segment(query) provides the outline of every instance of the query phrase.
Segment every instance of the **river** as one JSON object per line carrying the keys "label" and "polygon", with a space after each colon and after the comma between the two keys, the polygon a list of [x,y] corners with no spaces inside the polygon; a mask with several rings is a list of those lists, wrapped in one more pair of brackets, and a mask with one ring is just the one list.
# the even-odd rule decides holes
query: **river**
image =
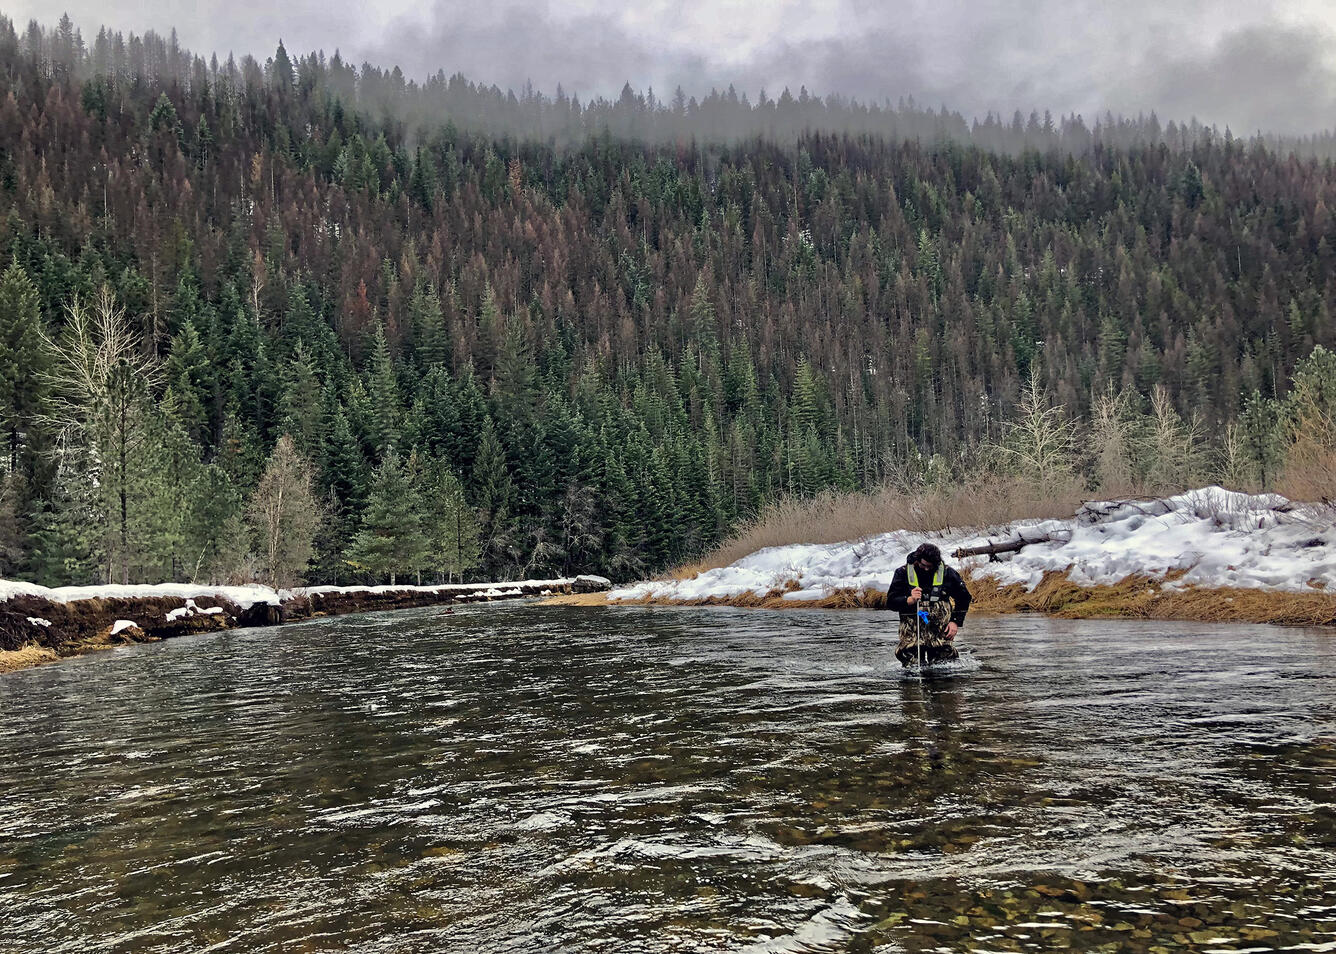
{"label": "river", "polygon": [[611,952],[1336,950],[1336,634],[1312,630],[1122,621],[1076,622],[1014,616],[972,620],[960,637],[968,655],[951,675],[922,681],[901,675],[885,614],[489,605],[349,617],[134,646],[0,677],[0,950],[18,952]]}

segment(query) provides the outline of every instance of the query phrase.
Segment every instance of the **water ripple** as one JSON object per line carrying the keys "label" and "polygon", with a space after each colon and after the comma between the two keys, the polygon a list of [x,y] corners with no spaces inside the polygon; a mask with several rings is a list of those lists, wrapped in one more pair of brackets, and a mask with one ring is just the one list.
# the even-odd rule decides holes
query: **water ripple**
{"label": "water ripple", "polygon": [[1324,631],[1006,618],[971,621],[963,664],[923,675],[902,673],[883,614],[487,606],[319,620],[271,630],[226,632],[119,650],[0,678],[0,951],[745,952],[1336,949],[1336,645]]}

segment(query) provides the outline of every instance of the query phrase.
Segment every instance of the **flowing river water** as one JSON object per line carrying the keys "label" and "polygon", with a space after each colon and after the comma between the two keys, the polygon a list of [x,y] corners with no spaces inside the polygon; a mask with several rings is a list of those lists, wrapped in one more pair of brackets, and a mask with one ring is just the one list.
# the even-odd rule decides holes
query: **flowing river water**
{"label": "flowing river water", "polygon": [[1014,616],[972,620],[961,636],[968,656],[950,675],[919,681],[901,675],[888,616],[874,613],[494,605],[349,617],[136,646],[0,677],[0,950],[18,952],[607,952],[1336,950],[1336,634],[1312,630],[1142,622],[1073,622]]}

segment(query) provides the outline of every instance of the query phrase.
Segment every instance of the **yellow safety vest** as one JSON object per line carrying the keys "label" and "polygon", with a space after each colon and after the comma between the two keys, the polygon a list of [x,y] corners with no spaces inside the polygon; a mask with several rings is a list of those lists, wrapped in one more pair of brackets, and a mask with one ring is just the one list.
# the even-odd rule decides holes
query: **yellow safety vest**
{"label": "yellow safety vest", "polygon": [[[935,570],[931,586],[928,595],[929,601],[938,599],[937,594],[943,584],[945,567],[944,563],[939,563]],[[908,580],[911,590],[920,586],[916,566],[911,563],[908,567]]]}

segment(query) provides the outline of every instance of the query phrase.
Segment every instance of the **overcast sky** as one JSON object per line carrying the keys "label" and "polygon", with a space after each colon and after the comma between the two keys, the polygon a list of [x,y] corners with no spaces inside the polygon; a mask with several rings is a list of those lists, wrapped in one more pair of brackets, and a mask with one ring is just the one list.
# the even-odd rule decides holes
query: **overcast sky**
{"label": "overcast sky", "polygon": [[[102,23],[124,31],[177,29],[183,44],[197,52],[252,53],[263,62],[281,36],[290,52],[339,49],[348,60],[400,67],[412,77],[439,69],[517,90],[526,80],[550,94],[560,82],[569,94],[615,96],[625,81],[667,99],[679,83],[692,96],[732,84],[754,97],[761,88],[774,97],[786,86],[879,100],[911,95],[923,105],[946,105],[967,115],[1050,109],[1054,114],[1157,111],[1162,120],[1197,118],[1244,134],[1257,130],[1297,133],[1336,127],[1336,0],[860,0],[683,2],[603,0],[383,0],[373,5],[347,0],[192,2],[186,0],[72,0],[64,5],[89,40]],[[60,13],[48,0],[20,0],[2,5],[21,29],[32,16],[51,24]]]}

